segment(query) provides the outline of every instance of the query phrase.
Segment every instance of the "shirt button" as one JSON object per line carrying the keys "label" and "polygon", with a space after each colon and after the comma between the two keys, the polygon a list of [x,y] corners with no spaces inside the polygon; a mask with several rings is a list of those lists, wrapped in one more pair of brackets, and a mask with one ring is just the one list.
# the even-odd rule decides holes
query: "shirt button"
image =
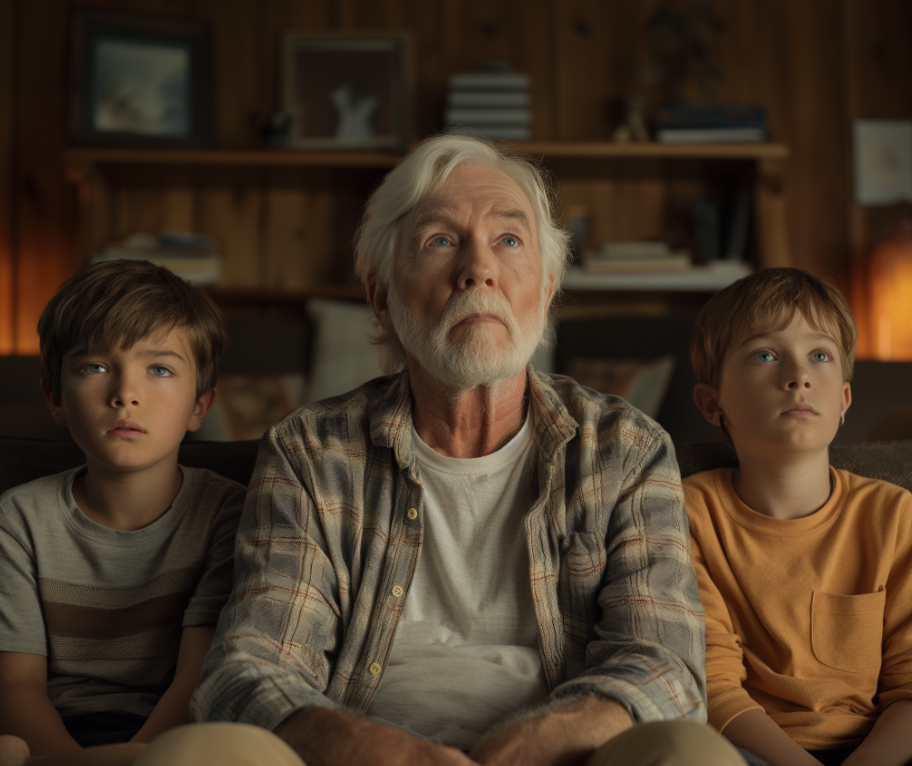
{"label": "shirt button", "polygon": [[397,598],[401,597],[403,594],[403,588],[398,585],[394,585],[391,591],[393,596]]}
{"label": "shirt button", "polygon": [[382,668],[380,664],[376,663],[372,663],[369,667],[369,671],[372,675],[377,676],[382,672]]}
{"label": "shirt button", "polygon": [[412,520],[416,519],[416,518],[418,514],[416,509],[414,508],[410,508],[407,514],[409,519]]}

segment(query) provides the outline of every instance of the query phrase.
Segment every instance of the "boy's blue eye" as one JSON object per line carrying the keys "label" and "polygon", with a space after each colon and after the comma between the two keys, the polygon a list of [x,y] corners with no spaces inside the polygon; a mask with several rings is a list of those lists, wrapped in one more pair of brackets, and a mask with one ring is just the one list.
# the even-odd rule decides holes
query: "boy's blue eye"
{"label": "boy's blue eye", "polygon": [[771,352],[765,351],[760,351],[756,356],[756,360],[765,362],[768,361],[772,361],[774,357]]}
{"label": "boy's blue eye", "polygon": [[817,351],[812,354],[812,359],[815,361],[821,361],[819,362],[829,361],[830,358],[828,352],[824,351]]}
{"label": "boy's blue eye", "polygon": [[107,372],[107,369],[104,365],[96,363],[91,363],[86,365],[83,369],[87,372],[91,374],[97,374]]}
{"label": "boy's blue eye", "polygon": [[158,365],[152,366],[149,370],[150,374],[157,376],[166,377],[172,374],[170,370],[163,366]]}

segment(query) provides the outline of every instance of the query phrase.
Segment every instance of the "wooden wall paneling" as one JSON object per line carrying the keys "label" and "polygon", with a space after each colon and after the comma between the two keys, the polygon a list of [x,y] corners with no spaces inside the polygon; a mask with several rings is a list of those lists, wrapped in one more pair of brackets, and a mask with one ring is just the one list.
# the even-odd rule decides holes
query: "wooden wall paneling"
{"label": "wooden wall paneling", "polygon": [[37,320],[46,303],[62,282],[70,276],[78,264],[76,249],[76,196],[65,180],[64,150],[66,143],[66,123],[67,84],[66,77],[67,3],[62,0],[47,0],[41,3],[20,3],[17,33],[22,54],[18,71],[17,148],[18,165],[14,193],[18,201],[18,237],[16,286],[17,306],[15,352],[21,354],[33,354],[38,352]]}
{"label": "wooden wall paneling", "polygon": [[263,260],[261,256],[262,218],[262,171],[255,168],[212,168],[204,170],[200,178],[199,205],[199,230],[216,239],[223,262],[223,273],[220,287],[251,289],[263,286]]}
{"label": "wooden wall paneling", "polygon": [[[553,3],[548,0],[444,0],[444,21],[441,33],[444,37],[444,78],[455,72],[477,71],[482,64],[491,61],[506,61],[514,70],[529,74],[531,79],[531,103],[533,115],[532,132],[536,139],[547,140],[554,137],[551,114],[553,85],[552,80],[554,50],[551,25]],[[434,128],[443,128],[439,122]]]}
{"label": "wooden wall paneling", "polygon": [[[846,35],[845,70],[844,76],[848,95],[846,114],[850,125],[854,119],[883,119],[912,120],[912,86],[909,81],[912,70],[912,50],[907,41],[908,31],[912,26],[912,6],[903,0],[843,0]],[[872,351],[869,317],[868,275],[867,270],[868,259],[880,240],[896,229],[902,216],[908,214],[899,207],[861,207],[854,203],[854,188],[850,187],[846,196],[850,214],[851,270],[850,299],[859,329],[858,355],[863,358]]]}
{"label": "wooden wall paneling", "polygon": [[636,97],[646,97],[648,106],[655,94],[643,85],[642,74],[646,57],[647,25],[660,0],[643,0],[633,3],[622,0],[569,0],[555,4],[556,49],[554,58],[555,74],[555,138],[562,140],[609,140],[615,128],[624,117],[624,101]]}
{"label": "wooden wall paneling", "polygon": [[789,246],[792,264],[844,282],[847,260],[848,228],[845,203],[849,176],[848,127],[840,115],[845,114],[845,94],[842,81],[843,29],[841,8],[826,0],[808,0],[799,4],[787,0],[766,0],[758,17],[758,59],[759,99],[768,106],[773,139],[788,145],[792,152],[784,173],[789,195]]}
{"label": "wooden wall paneling", "polygon": [[196,0],[193,4],[198,18],[211,24],[211,36],[214,82],[216,141],[220,147],[241,148],[257,146],[259,142],[254,123],[256,115],[269,113],[275,109],[275,105],[263,99],[260,86],[260,50],[262,43],[259,35],[261,19],[257,4],[251,0]]}
{"label": "wooden wall paneling", "polygon": [[0,0],[0,355],[12,354],[14,347],[14,323],[15,319],[14,302],[15,265],[14,261],[15,245],[15,203],[11,181],[14,171],[14,107],[15,103],[14,92],[16,56],[15,27],[16,14],[13,0]]}
{"label": "wooden wall paneling", "polygon": [[193,168],[182,166],[170,166],[158,167],[145,166],[123,166],[117,169],[117,179],[114,228],[113,236],[120,237],[140,232],[156,235],[165,230],[196,231],[198,226],[197,213],[197,202]]}

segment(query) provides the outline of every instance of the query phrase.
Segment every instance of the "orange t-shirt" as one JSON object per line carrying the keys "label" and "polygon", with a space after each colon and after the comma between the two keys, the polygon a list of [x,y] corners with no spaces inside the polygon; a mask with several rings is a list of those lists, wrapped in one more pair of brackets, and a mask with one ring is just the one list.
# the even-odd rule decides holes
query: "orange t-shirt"
{"label": "orange t-shirt", "polygon": [[708,471],[684,479],[685,501],[690,523],[694,559],[706,620],[706,666],[709,722],[720,731],[734,718],[747,710],[761,708],[804,749],[829,749],[856,746],[868,734],[882,710],[894,701],[912,698],[912,494],[898,486],[830,468],[834,488],[827,503],[814,514],[800,519],[780,520],[753,511],[742,502],[732,487],[733,468]]}

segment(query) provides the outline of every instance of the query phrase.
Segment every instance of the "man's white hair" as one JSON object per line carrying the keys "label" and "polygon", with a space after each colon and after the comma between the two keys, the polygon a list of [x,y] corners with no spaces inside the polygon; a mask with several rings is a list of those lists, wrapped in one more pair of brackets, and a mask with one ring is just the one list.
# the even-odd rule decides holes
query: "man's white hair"
{"label": "man's white hair", "polygon": [[[534,213],[538,248],[542,258],[544,290],[553,282],[557,294],[569,260],[569,234],[555,222],[552,190],[542,170],[527,157],[506,154],[489,141],[463,136],[440,135],[426,140],[408,154],[386,177],[367,202],[362,220],[355,237],[355,270],[362,284],[376,283],[388,288],[392,285],[396,254],[411,233],[402,231],[408,215],[436,192],[456,167],[467,165],[478,165],[496,169],[516,183],[529,202]],[[372,340],[378,347],[378,357],[383,373],[390,374],[405,366],[405,354],[399,339],[376,324]]]}

